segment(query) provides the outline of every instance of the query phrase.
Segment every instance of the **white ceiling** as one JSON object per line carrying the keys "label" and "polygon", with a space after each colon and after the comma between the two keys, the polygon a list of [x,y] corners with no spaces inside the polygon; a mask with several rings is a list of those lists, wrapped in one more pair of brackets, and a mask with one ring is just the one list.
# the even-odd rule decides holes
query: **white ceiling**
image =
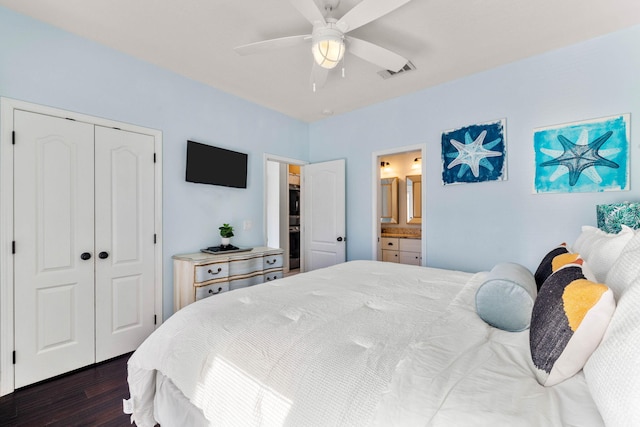
{"label": "white ceiling", "polygon": [[[345,77],[341,78],[339,69],[333,71],[324,87],[314,93],[310,87],[311,53],[307,46],[289,48],[267,54],[240,57],[232,47],[272,38],[311,33],[311,24],[286,0],[0,0],[1,5],[219,89],[301,120],[310,122],[363,107],[550,50],[575,43],[640,23],[640,0],[414,0],[380,19],[355,30],[350,35],[381,45],[406,57],[416,66],[416,70],[384,80],[378,74],[379,68],[348,53],[345,58]],[[340,17],[362,0],[341,0],[336,16]]]}

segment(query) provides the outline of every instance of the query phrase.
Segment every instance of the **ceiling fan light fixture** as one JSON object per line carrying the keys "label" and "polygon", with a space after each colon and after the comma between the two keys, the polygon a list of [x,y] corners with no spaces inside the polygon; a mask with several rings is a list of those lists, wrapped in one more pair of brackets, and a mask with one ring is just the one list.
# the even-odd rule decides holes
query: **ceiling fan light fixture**
{"label": "ceiling fan light fixture", "polygon": [[313,38],[312,51],[315,62],[320,66],[327,69],[333,69],[344,58],[345,48],[344,37],[342,33],[333,29],[326,28],[325,31],[319,31]]}

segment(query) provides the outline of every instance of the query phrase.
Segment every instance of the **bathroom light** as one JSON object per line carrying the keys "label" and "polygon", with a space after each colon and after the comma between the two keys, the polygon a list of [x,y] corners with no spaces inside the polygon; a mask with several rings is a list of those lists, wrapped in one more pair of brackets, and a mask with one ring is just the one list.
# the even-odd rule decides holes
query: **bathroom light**
{"label": "bathroom light", "polygon": [[385,175],[391,173],[393,169],[391,167],[389,162],[387,161],[382,161],[380,162],[381,174]]}
{"label": "bathroom light", "polygon": [[320,66],[327,69],[334,69],[344,56],[345,50],[344,36],[341,32],[332,28],[323,28],[314,32],[312,47],[312,52],[316,63]]}
{"label": "bathroom light", "polygon": [[421,167],[421,157],[416,157],[413,162],[411,166],[411,169],[420,169]]}

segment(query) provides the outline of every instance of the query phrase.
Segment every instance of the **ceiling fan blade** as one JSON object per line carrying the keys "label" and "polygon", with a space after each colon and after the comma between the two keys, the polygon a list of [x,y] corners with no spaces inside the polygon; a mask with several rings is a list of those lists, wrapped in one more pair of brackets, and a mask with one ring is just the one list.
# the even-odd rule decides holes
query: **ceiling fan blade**
{"label": "ceiling fan blade", "polygon": [[322,12],[318,7],[314,0],[290,0],[291,4],[311,23],[314,25],[317,23],[327,24],[326,23],[324,16]]}
{"label": "ceiling fan blade", "polygon": [[387,49],[372,43],[356,38],[347,35],[346,39],[348,44],[347,49],[348,52],[385,69],[397,72],[407,64],[408,60],[400,55]]}
{"label": "ceiling fan blade", "polygon": [[336,25],[341,31],[346,32],[351,31],[357,28],[375,20],[400,7],[412,0],[363,0],[349,11],[340,19],[337,21]]}
{"label": "ceiling fan blade", "polygon": [[235,47],[234,50],[241,55],[247,55],[265,52],[267,52],[278,49],[301,45],[310,41],[311,39],[311,35],[298,35],[296,36],[292,36],[273,39],[257,42]]}
{"label": "ceiling fan blade", "polygon": [[310,81],[312,87],[314,91],[323,87],[325,84],[330,70],[322,67],[318,65],[314,60],[313,64]]}

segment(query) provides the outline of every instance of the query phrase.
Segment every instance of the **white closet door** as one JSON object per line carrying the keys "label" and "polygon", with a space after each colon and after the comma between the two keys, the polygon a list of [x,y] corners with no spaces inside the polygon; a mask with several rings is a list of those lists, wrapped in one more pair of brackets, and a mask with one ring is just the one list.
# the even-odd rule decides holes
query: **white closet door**
{"label": "white closet door", "polygon": [[304,250],[304,271],[309,271],[345,262],[346,257],[345,230],[346,213],[345,204],[345,161],[341,159],[327,162],[309,164],[302,167],[302,172],[304,179],[301,195],[303,210],[301,217],[305,241]]}
{"label": "white closet door", "polygon": [[154,240],[154,140],[152,136],[110,128],[96,126],[96,171],[96,316],[96,362],[102,361],[135,350],[154,329],[154,285],[155,281]]}
{"label": "white closet door", "polygon": [[[94,223],[93,208],[94,178],[93,125],[16,110],[14,118],[16,141],[14,152],[14,219],[16,250],[14,258],[15,349],[16,353],[15,388],[20,387],[94,363]],[[92,257],[86,260],[81,258],[82,253]]]}

